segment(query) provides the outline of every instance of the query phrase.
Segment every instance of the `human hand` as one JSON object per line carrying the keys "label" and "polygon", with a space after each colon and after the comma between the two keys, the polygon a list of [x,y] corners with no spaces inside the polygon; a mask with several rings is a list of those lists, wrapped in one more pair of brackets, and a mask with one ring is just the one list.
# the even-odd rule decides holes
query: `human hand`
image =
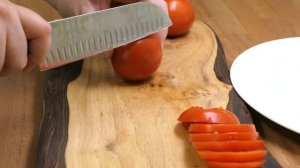
{"label": "human hand", "polygon": [[[140,0],[72,0],[74,1],[66,0],[47,0],[53,7],[57,9],[60,14],[64,17],[68,17],[96,11],[109,8],[115,6],[123,5],[137,2]],[[141,0],[144,2],[149,2],[154,4],[160,7],[167,13],[168,13],[167,5],[165,1],[166,0]],[[162,45],[167,35],[167,29],[165,29],[155,34],[160,38]]]}
{"label": "human hand", "polygon": [[39,15],[28,9],[17,5],[7,0],[2,0],[0,3],[0,76],[5,76],[16,72],[23,71],[27,71],[31,70],[34,66],[40,63],[44,58],[49,50],[51,37],[51,28],[47,21],[46,21],[41,17]]}

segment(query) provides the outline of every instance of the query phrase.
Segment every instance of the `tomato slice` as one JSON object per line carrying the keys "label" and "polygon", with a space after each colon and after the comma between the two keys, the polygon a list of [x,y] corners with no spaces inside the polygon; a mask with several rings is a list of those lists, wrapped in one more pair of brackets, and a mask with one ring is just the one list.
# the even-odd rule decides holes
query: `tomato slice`
{"label": "tomato slice", "polygon": [[212,161],[207,162],[207,165],[211,168],[255,168],[262,167],[265,162],[264,160],[260,160],[262,161],[246,162],[239,163],[237,162],[210,162]]}
{"label": "tomato slice", "polygon": [[231,112],[221,108],[217,108],[205,109],[201,107],[192,107],[186,110],[179,116],[178,121],[185,122],[189,122],[194,123],[194,122],[198,123],[209,124],[238,124],[240,123],[237,117]]}
{"label": "tomato slice", "polygon": [[221,133],[238,132],[256,132],[256,129],[254,124],[217,124],[204,124],[192,123],[189,127],[189,132],[194,133]]}
{"label": "tomato slice", "polygon": [[256,150],[254,151],[250,151],[232,152],[225,152],[207,151],[197,151],[198,154],[203,160],[208,161],[228,162],[246,162],[259,161],[264,160],[264,159],[266,155],[266,151],[264,150]]}
{"label": "tomato slice", "polygon": [[260,140],[253,140],[249,141],[215,141],[197,142],[192,142],[193,145],[196,150],[203,151],[246,151],[259,150],[264,148],[264,141]]}
{"label": "tomato slice", "polygon": [[189,138],[191,142],[206,141],[222,141],[237,140],[241,141],[250,140],[256,140],[259,136],[258,132],[231,132],[227,133],[191,133]]}

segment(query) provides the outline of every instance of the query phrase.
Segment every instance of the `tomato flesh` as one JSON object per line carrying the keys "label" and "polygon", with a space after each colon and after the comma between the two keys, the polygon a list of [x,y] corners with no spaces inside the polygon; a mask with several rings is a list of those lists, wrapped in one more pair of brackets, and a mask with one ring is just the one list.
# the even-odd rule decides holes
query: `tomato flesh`
{"label": "tomato flesh", "polygon": [[257,150],[253,151],[249,151],[233,152],[224,152],[206,151],[197,151],[198,154],[203,160],[208,161],[230,162],[246,162],[259,161],[264,159],[266,155],[266,151],[264,150]]}
{"label": "tomato flesh", "polygon": [[190,137],[190,141],[194,142],[207,141],[229,141],[236,140],[240,141],[251,140],[256,140],[259,136],[258,132],[231,132],[227,133],[191,133],[189,139]]}
{"label": "tomato flesh", "polygon": [[196,142],[192,142],[193,145],[196,150],[215,151],[244,151],[259,150],[264,148],[264,141],[260,140],[253,140],[249,141],[216,141]]}
{"label": "tomato flesh", "polygon": [[256,132],[256,128],[255,128],[254,124],[217,124],[204,124],[192,123],[189,127],[189,132],[192,133],[221,133],[238,132]]}
{"label": "tomato flesh", "polygon": [[261,161],[247,162],[241,162],[243,163],[235,162],[218,162],[208,161],[207,164],[210,168],[255,168],[262,167],[265,162],[264,160],[259,160]]}
{"label": "tomato flesh", "polygon": [[205,109],[201,107],[191,107],[183,112],[177,120],[181,121],[183,126],[188,125],[187,129],[189,134],[189,139],[200,158],[205,161],[210,168],[255,168],[263,166],[267,152],[264,148],[265,142],[259,139],[259,134],[256,130],[254,124],[241,124],[234,113],[220,108]]}
{"label": "tomato flesh", "polygon": [[210,124],[238,124],[240,123],[238,119],[233,113],[223,109],[222,108],[218,108],[204,109],[200,107],[192,107],[186,110],[179,116],[178,121],[184,122]]}

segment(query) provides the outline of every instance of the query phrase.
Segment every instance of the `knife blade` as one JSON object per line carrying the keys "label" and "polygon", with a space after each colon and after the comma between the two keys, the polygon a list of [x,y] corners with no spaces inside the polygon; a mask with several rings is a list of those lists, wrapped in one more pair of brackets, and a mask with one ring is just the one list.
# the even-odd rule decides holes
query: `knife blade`
{"label": "knife blade", "polygon": [[137,3],[131,4],[91,13],[58,20],[50,22],[52,28],[51,41],[51,47],[44,61],[40,65],[40,70],[42,71],[60,66],[98,54],[129,43],[147,36],[166,28],[173,24],[167,14],[159,7],[153,4],[145,2],[139,2]]}

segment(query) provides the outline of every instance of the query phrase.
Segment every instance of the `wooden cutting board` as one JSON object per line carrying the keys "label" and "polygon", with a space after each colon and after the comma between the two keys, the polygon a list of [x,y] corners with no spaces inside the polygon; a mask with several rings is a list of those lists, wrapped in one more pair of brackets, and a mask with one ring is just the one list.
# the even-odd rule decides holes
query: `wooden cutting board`
{"label": "wooden cutting board", "polygon": [[[197,155],[188,140],[187,132],[177,120],[178,116],[186,109],[192,106],[213,107],[222,107],[234,111],[242,123],[252,123],[251,117],[247,108],[232,88],[222,46],[212,30],[202,22],[196,22],[190,32],[185,36],[174,39],[168,39],[165,44],[163,60],[161,66],[151,79],[143,82],[127,82],[123,80],[114,73],[109,59],[102,56],[94,56],[82,62],[73,63],[60,68],[47,71],[45,85],[45,112],[41,128],[38,147],[38,167],[96,168],[117,168],[121,167],[128,168],[183,168],[206,167]],[[274,168],[281,167],[269,153],[265,167]]]}

